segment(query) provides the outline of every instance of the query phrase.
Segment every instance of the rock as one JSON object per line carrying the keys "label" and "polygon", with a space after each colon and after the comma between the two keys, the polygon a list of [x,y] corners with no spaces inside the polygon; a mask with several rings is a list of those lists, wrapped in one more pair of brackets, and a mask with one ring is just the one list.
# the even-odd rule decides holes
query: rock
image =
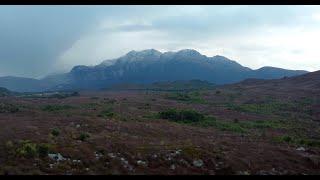
{"label": "rock", "polygon": [[91,169],[87,168],[84,170],[88,171]]}
{"label": "rock", "polygon": [[120,158],[121,162],[126,165],[128,165],[128,161],[126,159],[122,158]]}
{"label": "rock", "polygon": [[73,163],[81,163],[81,160],[72,160]]}
{"label": "rock", "polygon": [[67,160],[59,153],[55,154],[48,154],[49,158],[50,158],[57,161],[60,161]]}
{"label": "rock", "polygon": [[78,125],[77,123],[76,128],[80,128],[81,127],[79,123]]}
{"label": "rock", "polygon": [[129,171],[133,171],[133,168],[125,158],[120,158],[121,162],[122,163],[124,168],[128,169]]}
{"label": "rock", "polygon": [[147,164],[145,161],[139,160],[137,161],[137,165],[146,166]]}
{"label": "rock", "polygon": [[116,156],[112,153],[108,153],[108,156],[111,158],[115,158]]}
{"label": "rock", "polygon": [[300,147],[295,150],[299,151],[303,151],[307,150],[303,147]]}
{"label": "rock", "polygon": [[197,159],[199,160],[195,160],[194,159],[193,164],[195,167],[199,167],[199,168],[203,166],[204,163],[203,162],[201,159]]}
{"label": "rock", "polygon": [[241,175],[249,175],[251,174],[247,171],[239,171],[238,174]]}
{"label": "rock", "polygon": [[101,159],[99,158],[103,157],[103,154],[96,152],[95,151],[95,155],[96,159]]}
{"label": "rock", "polygon": [[174,153],[177,155],[181,154],[182,150],[178,150]]}
{"label": "rock", "polygon": [[170,167],[171,170],[175,170],[176,168],[176,167],[173,163]]}
{"label": "rock", "polygon": [[190,165],[186,160],[182,159],[180,159],[180,163],[181,163],[186,166],[190,166]]}

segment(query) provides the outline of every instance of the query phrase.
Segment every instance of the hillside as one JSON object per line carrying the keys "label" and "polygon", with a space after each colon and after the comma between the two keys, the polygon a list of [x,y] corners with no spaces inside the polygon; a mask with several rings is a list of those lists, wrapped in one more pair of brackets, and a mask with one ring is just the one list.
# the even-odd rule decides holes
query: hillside
{"label": "hillside", "polygon": [[106,89],[108,90],[145,90],[164,91],[183,91],[198,90],[211,89],[215,87],[215,85],[206,81],[196,80],[191,80],[187,81],[167,81],[157,82],[150,84],[119,84],[112,86],[109,88]]}
{"label": "hillside", "polygon": [[0,97],[2,97],[10,95],[11,93],[8,89],[0,87]]}
{"label": "hillside", "polygon": [[280,93],[289,95],[293,96],[294,95],[299,95],[303,96],[310,95],[307,93],[310,93],[316,96],[320,95],[320,71],[316,71],[316,72],[307,73],[299,76],[290,77],[286,77],[279,79],[266,80],[260,79],[247,79],[238,83],[237,83],[230,85],[224,86],[227,88],[239,88],[249,90],[255,90],[260,92],[267,92],[275,94],[280,94]]}

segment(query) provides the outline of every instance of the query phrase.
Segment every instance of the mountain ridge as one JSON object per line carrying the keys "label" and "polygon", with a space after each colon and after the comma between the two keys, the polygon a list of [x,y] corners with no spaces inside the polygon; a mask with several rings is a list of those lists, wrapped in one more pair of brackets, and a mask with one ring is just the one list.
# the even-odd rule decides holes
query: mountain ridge
{"label": "mountain ridge", "polygon": [[[145,49],[147,50],[137,51],[133,50],[118,58],[109,60],[105,60],[94,66],[90,66],[78,65],[73,67],[68,73],[48,76],[44,78],[40,79],[21,78],[13,77],[11,81],[5,78],[0,78],[0,85],[14,91],[36,91],[74,89],[103,89],[118,83],[151,83],[161,81],[169,81],[197,79],[207,81],[216,84],[226,84],[235,83],[248,78],[271,79],[300,75],[308,72],[307,71],[297,70],[289,70],[267,66],[254,70],[243,66],[236,61],[232,60],[220,55],[210,57],[203,55],[197,51],[192,49],[184,49],[174,52],[170,51],[166,52],[161,52],[154,49]],[[22,87],[24,85],[27,87]]]}

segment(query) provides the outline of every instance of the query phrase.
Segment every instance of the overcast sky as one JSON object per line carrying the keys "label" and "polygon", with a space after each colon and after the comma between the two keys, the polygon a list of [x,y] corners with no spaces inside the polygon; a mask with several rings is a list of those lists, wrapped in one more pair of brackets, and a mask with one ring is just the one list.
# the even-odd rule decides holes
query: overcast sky
{"label": "overcast sky", "polygon": [[119,57],[131,50],[156,49],[162,51],[175,51],[186,48],[194,49],[207,56],[222,55],[234,60],[245,66],[255,69],[265,66],[272,66],[290,69],[300,69],[312,71],[320,70],[320,6],[315,6],[0,6],[0,76],[12,75],[38,78],[49,74],[68,71],[75,65],[95,65],[104,60]]}

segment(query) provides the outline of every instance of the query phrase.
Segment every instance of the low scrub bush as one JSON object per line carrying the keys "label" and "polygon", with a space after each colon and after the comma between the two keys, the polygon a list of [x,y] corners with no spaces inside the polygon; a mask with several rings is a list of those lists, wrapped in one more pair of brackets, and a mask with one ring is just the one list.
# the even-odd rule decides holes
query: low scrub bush
{"label": "low scrub bush", "polygon": [[98,117],[111,118],[115,116],[115,113],[111,110],[113,109],[109,109],[101,111],[98,115]]}
{"label": "low scrub bush", "polygon": [[43,107],[42,110],[45,111],[51,112],[58,111],[73,109],[75,107],[68,105],[47,105]]}
{"label": "low scrub bush", "polygon": [[91,136],[87,133],[81,133],[79,137],[79,140],[84,141]]}
{"label": "low scrub bush", "polygon": [[186,93],[170,93],[165,95],[167,96],[164,96],[168,99],[172,99],[173,100],[189,102],[194,103],[205,103],[204,99],[201,96],[199,92],[195,91],[194,92]]}
{"label": "low scrub bush", "polygon": [[181,111],[174,109],[168,109],[168,110],[160,112],[159,113],[159,117],[163,119],[168,119],[173,121],[182,122],[198,122],[204,119],[205,116],[202,114],[196,111],[192,110],[181,110]]}
{"label": "low scrub bush", "polygon": [[0,113],[15,113],[19,111],[19,107],[15,105],[12,104],[0,103]]}
{"label": "low scrub bush", "polygon": [[57,128],[53,128],[55,129],[52,129],[51,134],[54,136],[59,136],[60,132],[61,131]]}

